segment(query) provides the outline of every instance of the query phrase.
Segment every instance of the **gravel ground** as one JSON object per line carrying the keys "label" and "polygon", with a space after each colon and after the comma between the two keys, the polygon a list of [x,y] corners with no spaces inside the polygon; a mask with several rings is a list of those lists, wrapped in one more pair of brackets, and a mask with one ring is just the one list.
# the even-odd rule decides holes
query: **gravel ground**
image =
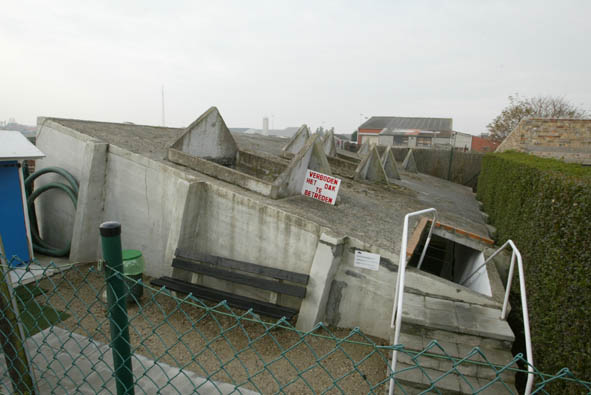
{"label": "gravel ground", "polygon": [[[208,313],[202,308],[183,303],[163,294],[154,295],[150,289],[146,289],[140,307],[132,303],[128,309],[130,320],[130,339],[135,353],[179,367],[183,367],[202,376],[209,376],[214,380],[238,384],[265,394],[278,392],[280,385],[290,384],[283,388],[284,393],[312,393],[311,389],[317,392],[357,394],[369,392],[371,388],[385,379],[387,354],[367,345],[341,343],[335,348],[337,341],[314,336],[301,337],[294,331],[280,328],[270,329],[259,322],[239,321],[235,318],[217,313]],[[58,326],[108,344],[109,325],[104,302],[98,297],[104,290],[104,273],[96,271],[94,265],[78,266],[40,282],[38,286],[50,291],[47,296],[37,297],[40,303],[49,304],[72,315]],[[371,341],[384,346],[384,341],[355,334],[348,339],[358,342]],[[351,331],[330,328],[336,338],[347,337]],[[387,383],[373,389],[377,393],[386,390]],[[333,381],[339,379],[338,388],[332,387]],[[317,334],[329,335],[325,330]],[[236,310],[237,315],[245,311]]]}

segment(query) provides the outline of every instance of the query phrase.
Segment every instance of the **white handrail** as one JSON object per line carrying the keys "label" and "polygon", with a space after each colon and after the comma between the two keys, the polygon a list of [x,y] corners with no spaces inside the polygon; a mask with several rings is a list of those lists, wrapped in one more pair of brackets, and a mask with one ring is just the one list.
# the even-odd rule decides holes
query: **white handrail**
{"label": "white handrail", "polygon": [[[408,238],[408,226],[409,218],[415,216],[432,212],[434,213],[430,230],[422,253],[417,268],[421,267],[437,218],[437,211],[434,207],[406,214],[404,220],[397,279],[392,316],[391,323],[391,328],[395,328],[395,332],[393,346],[397,345],[399,340],[401,323],[404,288],[404,284],[406,264],[406,254]],[[393,350],[393,355],[391,365],[391,373],[396,372],[397,350]],[[389,395],[393,395],[394,389],[394,377],[390,377]]]}
{"label": "white handrail", "polygon": [[526,345],[526,354],[528,365],[528,379],[526,385],[525,394],[529,395],[532,389],[534,377],[533,372],[533,358],[529,320],[525,284],[525,280],[522,259],[520,252],[512,240],[508,240],[489,257],[462,282],[463,285],[478,272],[483,267],[487,265],[494,257],[508,246],[512,247],[512,255],[503,305],[500,319],[506,319],[507,312],[508,300],[511,288],[514,271],[515,261],[517,256],[518,269],[520,284],[520,289],[524,327],[524,333]]}

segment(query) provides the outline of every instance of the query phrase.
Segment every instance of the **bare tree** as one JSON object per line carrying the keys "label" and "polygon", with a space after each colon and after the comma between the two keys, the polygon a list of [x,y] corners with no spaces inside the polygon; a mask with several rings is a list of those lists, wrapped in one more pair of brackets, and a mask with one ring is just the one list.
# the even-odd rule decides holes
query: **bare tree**
{"label": "bare tree", "polygon": [[562,118],[579,119],[591,116],[589,112],[572,104],[565,99],[560,97],[544,96],[528,98],[522,98],[517,94],[514,96],[509,96],[509,105],[502,110],[501,114],[494,118],[492,122],[486,126],[492,136],[499,140],[503,139],[515,128],[522,119],[529,118]]}

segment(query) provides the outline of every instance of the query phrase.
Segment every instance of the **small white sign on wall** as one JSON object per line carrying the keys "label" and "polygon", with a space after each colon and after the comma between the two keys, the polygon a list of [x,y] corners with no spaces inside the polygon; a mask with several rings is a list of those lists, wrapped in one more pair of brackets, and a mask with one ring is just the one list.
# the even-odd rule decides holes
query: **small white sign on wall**
{"label": "small white sign on wall", "polygon": [[377,271],[379,270],[380,260],[380,255],[366,252],[358,250],[356,250],[355,253],[354,266],[366,269]]}

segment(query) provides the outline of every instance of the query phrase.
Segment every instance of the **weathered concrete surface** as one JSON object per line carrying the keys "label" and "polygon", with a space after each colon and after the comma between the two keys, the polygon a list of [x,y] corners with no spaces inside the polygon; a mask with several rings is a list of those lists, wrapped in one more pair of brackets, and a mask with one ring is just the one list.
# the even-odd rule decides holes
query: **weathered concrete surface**
{"label": "weathered concrete surface", "polygon": [[[113,360],[110,346],[54,326],[38,333],[27,340],[27,348],[40,394],[61,393],[116,394],[116,380],[113,374]],[[131,358],[136,392],[148,393],[171,393],[228,394],[232,393],[257,394],[255,392],[229,384],[205,379],[190,371],[177,368],[161,362],[157,362],[138,354],[133,354]],[[4,381],[0,382],[2,388],[14,393],[8,375],[4,375]],[[5,358],[0,358],[0,371],[7,372]]]}
{"label": "weathered concrete surface", "polygon": [[362,158],[367,155],[370,151],[370,146],[368,142],[367,141],[363,143],[357,152],[358,157],[361,158]]}
{"label": "weathered concrete surface", "polygon": [[355,170],[357,169],[358,163],[346,160],[336,157],[327,157],[332,172],[336,175],[342,176],[343,177],[354,178],[355,174]]}
{"label": "weathered concrete surface", "polygon": [[411,149],[410,149],[407,154],[402,164],[402,167],[407,171],[415,173],[417,172],[417,165],[413,154],[413,150]]}
{"label": "weathered concrete surface", "polygon": [[325,134],[325,135],[322,141],[322,146],[326,156],[331,157],[335,157],[337,152],[334,134],[334,133],[330,131]]}
{"label": "weathered concrete surface", "polygon": [[234,163],[235,157],[238,147],[224,121],[216,107],[211,107],[188,127],[183,134],[171,147],[193,156],[226,164]]}
{"label": "weathered concrete surface", "polygon": [[386,175],[389,179],[396,179],[400,180],[400,175],[398,171],[395,159],[390,147],[388,147],[382,155],[381,161]]}
{"label": "weathered concrete surface", "polygon": [[298,130],[290,139],[287,143],[282,149],[282,156],[290,158],[298,153],[304,146],[309,139],[310,135],[308,127],[304,123]]}
{"label": "weathered concrete surface", "polygon": [[[72,260],[86,260],[96,258],[98,244],[93,236],[98,227],[97,214],[102,211],[102,201],[105,172],[107,144],[91,137],[82,134],[42,117],[39,121],[42,126],[39,131],[37,139],[37,146],[52,152],[59,152],[59,155],[53,154],[36,161],[36,168],[40,169],[48,167],[60,167],[70,172],[79,183],[80,187],[77,208],[75,208],[69,198],[63,192],[56,190],[49,191],[40,196],[36,201],[40,229],[42,238],[51,245],[59,247],[63,246],[72,238],[72,247],[70,256]],[[36,189],[50,182],[68,183],[65,179],[59,175],[50,173],[42,176],[35,181]],[[87,231],[94,227],[92,234]]]}
{"label": "weathered concrete surface", "polygon": [[343,246],[344,240],[341,238],[335,238],[323,233],[320,237],[309,273],[310,279],[307,288],[306,296],[302,301],[296,327],[300,330],[305,331],[309,331],[313,329],[315,325],[322,321],[325,316],[328,299],[329,294],[334,277],[340,263],[343,253]]}
{"label": "weathered concrete surface", "polygon": [[371,151],[362,160],[358,166],[355,172],[354,180],[363,180],[378,183],[388,184],[388,178],[384,170],[380,157],[376,148],[372,147]]}

